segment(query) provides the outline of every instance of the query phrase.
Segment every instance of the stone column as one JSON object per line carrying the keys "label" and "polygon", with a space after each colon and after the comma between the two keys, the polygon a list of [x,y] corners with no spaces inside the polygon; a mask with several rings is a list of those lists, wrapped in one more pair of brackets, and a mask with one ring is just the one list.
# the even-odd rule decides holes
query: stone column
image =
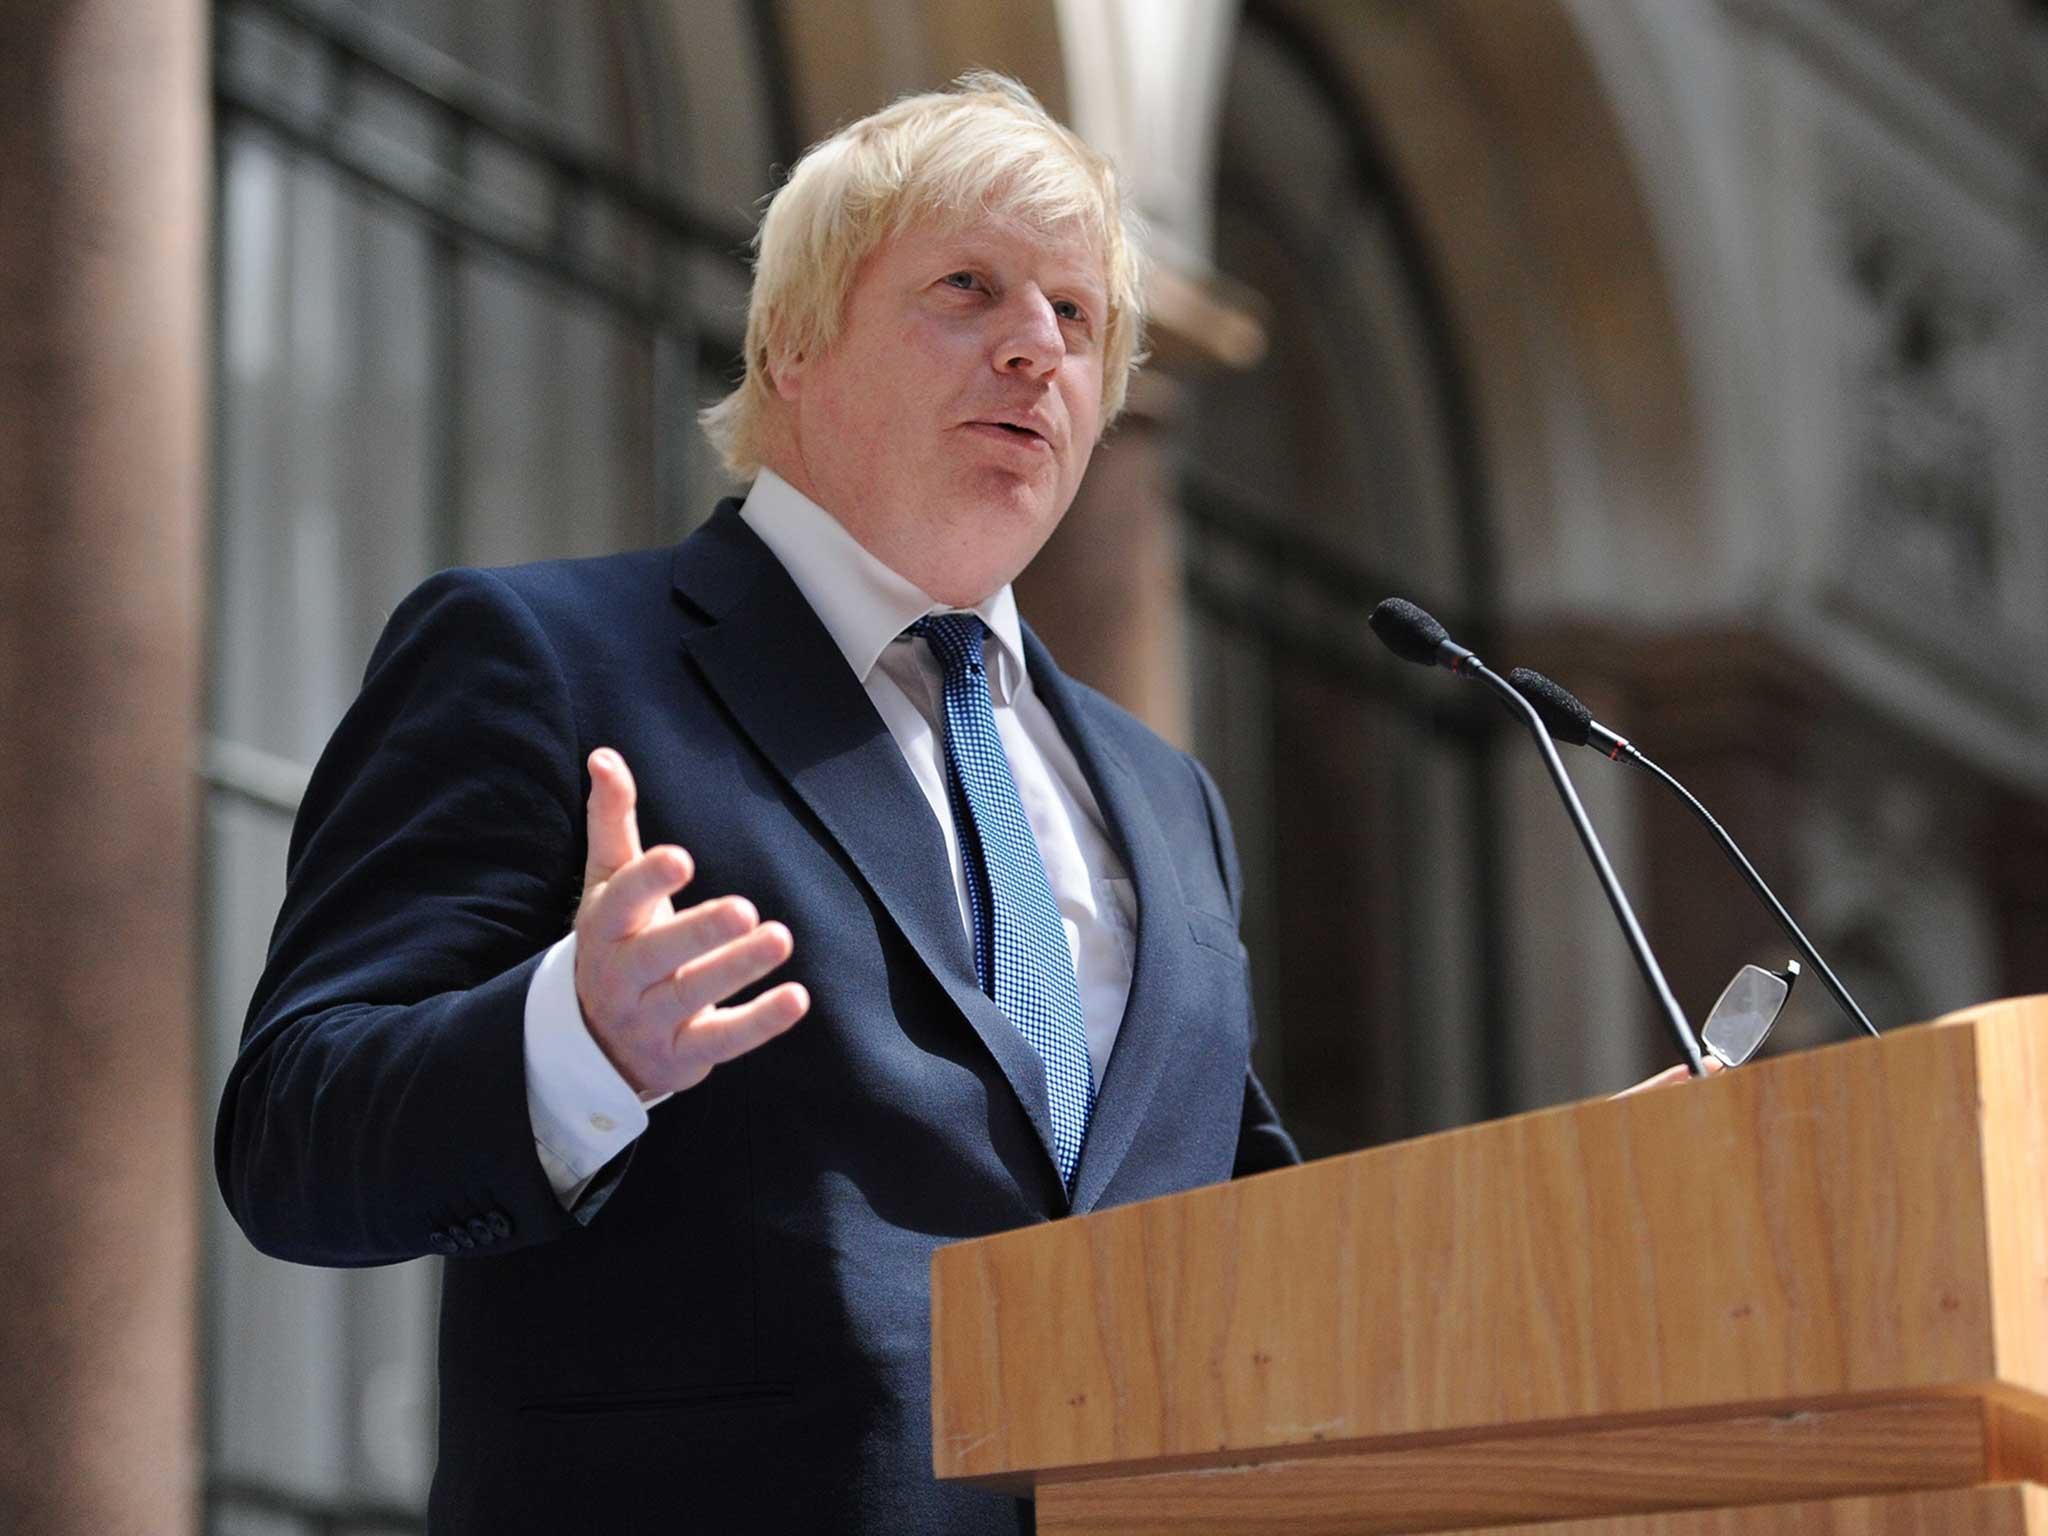
{"label": "stone column", "polygon": [[196,725],[199,707],[206,380],[205,261],[211,154],[205,7],[201,0],[0,0],[0,826],[0,1336],[0,1530],[52,1533],[190,1532],[197,1524],[195,1314],[200,1144],[195,1119]]}

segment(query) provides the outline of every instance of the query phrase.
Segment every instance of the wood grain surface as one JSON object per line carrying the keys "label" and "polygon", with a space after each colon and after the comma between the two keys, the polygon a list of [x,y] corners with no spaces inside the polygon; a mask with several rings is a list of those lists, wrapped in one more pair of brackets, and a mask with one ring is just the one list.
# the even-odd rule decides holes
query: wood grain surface
{"label": "wood grain surface", "polygon": [[1986,1405],[1960,1398],[1813,1413],[1672,1424],[1356,1454],[1337,1454],[1256,1465],[1041,1485],[1036,1526],[1042,1536],[1234,1536],[1285,1531],[1293,1536],[1360,1536],[1364,1533],[1436,1531],[1535,1518],[1558,1519],[1702,1505],[1749,1505],[1884,1490],[1968,1487],[1996,1475]]}
{"label": "wood grain surface", "polygon": [[933,1261],[934,1454],[937,1473],[1015,1486],[1097,1471],[1218,1464],[1336,1442],[1356,1450],[1621,1426],[1642,1415],[1682,1418],[1991,1392],[2031,1413],[2048,1382],[2048,1257],[2041,1195],[2048,1190],[2048,999],[2026,999],[1886,1036],[1772,1060],[1699,1083],[1522,1116],[942,1250]]}
{"label": "wood grain surface", "polygon": [[[1972,1028],[1978,1044],[1978,1077],[1984,1108],[1985,1201],[1988,1219],[1994,1324],[2000,1379],[2048,1397],[2048,1017],[2040,1027],[1995,1027],[1989,1022]],[[2048,1016],[2047,1004],[2037,1014]]]}
{"label": "wood grain surface", "polygon": [[[2036,1485],[2007,1484],[1963,1490],[1855,1498],[1790,1505],[1635,1515],[1610,1519],[1490,1528],[1484,1536],[2048,1536],[2048,1492]],[[1480,1536],[1475,1530],[1446,1536]]]}

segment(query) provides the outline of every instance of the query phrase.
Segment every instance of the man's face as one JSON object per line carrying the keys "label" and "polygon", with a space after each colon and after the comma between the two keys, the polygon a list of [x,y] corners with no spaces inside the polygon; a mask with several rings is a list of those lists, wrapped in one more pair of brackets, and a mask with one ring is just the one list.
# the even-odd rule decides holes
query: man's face
{"label": "man's face", "polygon": [[859,269],[838,337],[821,357],[785,360],[771,371],[790,431],[771,466],[832,513],[877,556],[941,602],[971,606],[1014,577],[1037,552],[1073,500],[1100,431],[1106,288],[1103,260],[1091,242],[1076,234],[1048,234],[1013,221],[995,219],[953,233],[912,225],[876,248]]}

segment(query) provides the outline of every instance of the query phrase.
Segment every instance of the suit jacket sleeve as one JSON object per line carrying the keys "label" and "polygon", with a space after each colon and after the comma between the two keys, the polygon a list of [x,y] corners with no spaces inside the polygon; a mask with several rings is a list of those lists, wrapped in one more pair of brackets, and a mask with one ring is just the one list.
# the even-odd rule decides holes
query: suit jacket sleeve
{"label": "suit jacket sleeve", "polygon": [[[1302,1159],[1256,1073],[1247,1068],[1238,1145],[1231,1176],[1240,1177],[1300,1163]],[[1193,764],[1205,798],[1216,859],[1230,900],[1232,922],[1241,922],[1242,874],[1226,806],[1210,774],[1197,762]],[[1249,1033],[1256,1043],[1256,1019]]]}
{"label": "suit jacket sleeve", "polygon": [[362,689],[313,773],[291,837],[285,897],[215,1127],[217,1173],[228,1207],[259,1249],[300,1262],[355,1266],[407,1259],[432,1251],[508,1251],[570,1227],[536,1154],[523,1081],[523,1004],[539,956],[568,930],[579,888],[583,840],[581,763],[567,680],[530,608],[499,576],[458,570],[432,578],[399,606],[373,653]]}

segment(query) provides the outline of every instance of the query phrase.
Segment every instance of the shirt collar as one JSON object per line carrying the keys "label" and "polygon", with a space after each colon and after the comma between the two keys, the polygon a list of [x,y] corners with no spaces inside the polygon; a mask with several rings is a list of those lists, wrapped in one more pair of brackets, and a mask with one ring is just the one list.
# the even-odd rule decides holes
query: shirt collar
{"label": "shirt collar", "polygon": [[856,676],[865,684],[882,653],[916,620],[928,614],[970,611],[983,619],[994,643],[988,671],[999,703],[1021,688],[1026,677],[1020,622],[1011,585],[1007,584],[970,610],[958,610],[936,602],[866,548],[837,519],[770,469],[762,468],[741,509],[741,517],[774,554],[826,628]]}

